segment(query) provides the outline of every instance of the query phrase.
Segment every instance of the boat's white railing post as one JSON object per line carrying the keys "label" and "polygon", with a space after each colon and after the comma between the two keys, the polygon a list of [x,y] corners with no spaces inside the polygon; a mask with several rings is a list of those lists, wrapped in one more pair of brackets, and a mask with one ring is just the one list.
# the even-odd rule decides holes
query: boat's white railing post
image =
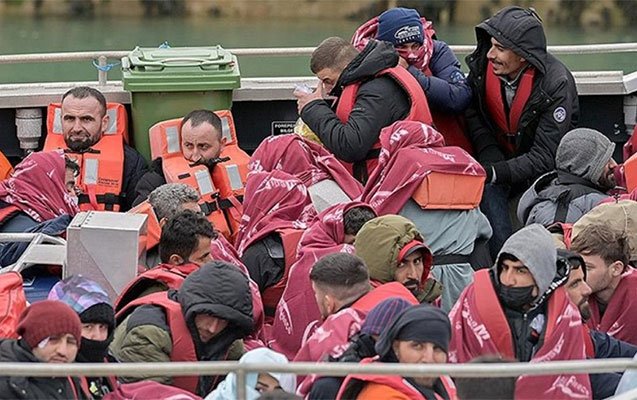
{"label": "boat's white railing post", "polygon": [[99,86],[105,86],[107,82],[108,76],[107,78],[108,70],[104,69],[107,65],[107,57],[103,55],[102,55],[98,57],[98,80]]}

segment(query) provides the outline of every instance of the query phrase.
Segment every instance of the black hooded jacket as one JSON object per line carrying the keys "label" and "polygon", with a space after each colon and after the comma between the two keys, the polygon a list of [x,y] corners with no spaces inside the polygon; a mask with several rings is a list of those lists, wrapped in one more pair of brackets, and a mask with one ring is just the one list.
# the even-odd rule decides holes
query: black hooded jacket
{"label": "black hooded jacket", "polygon": [[[538,176],[555,169],[555,156],[558,145],[563,135],[575,127],[578,119],[579,107],[577,92],[573,76],[564,64],[546,51],[546,40],[541,22],[527,10],[517,7],[507,7],[502,10],[476,27],[477,49],[465,59],[470,71],[468,79],[474,93],[474,98],[466,113],[468,134],[473,144],[479,162],[484,166],[493,166],[496,177],[495,183],[528,187]],[[487,111],[485,87],[487,60],[486,55],[491,46],[491,37],[527,60],[536,70],[531,94],[520,117],[516,141],[517,149],[516,154],[507,154],[501,147],[496,138],[497,127]]]}
{"label": "black hooded jacket", "polygon": [[[252,300],[247,278],[236,266],[220,261],[214,261],[203,266],[185,279],[180,289],[167,292],[168,298],[179,303],[195,346],[197,361],[219,361],[227,359],[233,342],[248,335],[253,330],[253,317]],[[151,304],[137,307],[116,329],[114,340],[110,350],[119,362],[144,362],[169,361],[173,341],[177,339],[170,331],[164,308]],[[200,340],[194,321],[196,314],[209,314],[228,321],[227,327],[215,337],[205,343]],[[198,385],[198,394],[204,396],[211,391],[216,383],[220,381],[219,377],[201,376]],[[151,376],[125,380],[130,381],[150,378],[170,385],[170,381],[163,377]]]}
{"label": "black hooded jacket", "polygon": [[339,159],[350,163],[363,161],[369,158],[368,154],[379,137],[381,129],[407,116],[410,110],[410,103],[407,93],[392,78],[384,76],[376,77],[377,72],[396,66],[398,62],[398,56],[393,46],[387,42],[380,42],[372,40],[361,52],[343,71],[331,94],[335,96],[340,96],[344,87],[356,83],[361,83],[348,122],[344,124],[338,118],[327,102],[319,100],[310,102],[302,109],[301,118],[320,139],[325,146]]}
{"label": "black hooded jacket", "polygon": [[[0,378],[0,399],[33,399],[37,400],[66,399],[72,399],[76,398],[76,394],[81,399],[85,398],[78,379],[73,378],[73,386],[75,386],[75,392],[71,384],[69,378],[54,378],[19,376],[4,376]],[[0,341],[0,362],[18,362],[31,363],[40,362],[33,354],[25,343],[20,340],[7,339]]]}

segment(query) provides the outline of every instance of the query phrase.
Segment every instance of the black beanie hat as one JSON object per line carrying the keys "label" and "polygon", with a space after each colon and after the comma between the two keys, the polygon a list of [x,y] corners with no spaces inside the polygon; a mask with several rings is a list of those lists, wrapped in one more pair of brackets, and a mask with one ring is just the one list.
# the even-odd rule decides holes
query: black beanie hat
{"label": "black beanie hat", "polygon": [[106,303],[99,303],[90,307],[78,315],[82,323],[103,323],[108,325],[109,332],[113,332],[115,325],[115,317],[113,307]]}
{"label": "black beanie hat", "polygon": [[421,304],[408,308],[400,314],[394,320],[381,334],[375,348],[379,356],[385,360],[394,357],[392,345],[395,340],[405,341],[410,340],[421,342],[429,342],[435,344],[447,353],[451,336],[451,327],[450,322],[446,314],[438,308],[425,304]]}

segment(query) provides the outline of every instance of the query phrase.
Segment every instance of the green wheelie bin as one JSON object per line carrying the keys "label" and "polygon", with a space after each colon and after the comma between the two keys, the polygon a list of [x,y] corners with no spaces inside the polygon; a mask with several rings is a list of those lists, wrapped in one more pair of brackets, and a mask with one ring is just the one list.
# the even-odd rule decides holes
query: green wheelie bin
{"label": "green wheelie bin", "polygon": [[124,89],[131,93],[132,120],[135,148],[150,161],[150,149],[148,133],[150,127],[160,121],[181,117],[196,109],[218,110],[231,108],[233,89],[240,87],[240,73],[236,56],[219,46],[207,47],[136,48],[122,59],[123,81]]}

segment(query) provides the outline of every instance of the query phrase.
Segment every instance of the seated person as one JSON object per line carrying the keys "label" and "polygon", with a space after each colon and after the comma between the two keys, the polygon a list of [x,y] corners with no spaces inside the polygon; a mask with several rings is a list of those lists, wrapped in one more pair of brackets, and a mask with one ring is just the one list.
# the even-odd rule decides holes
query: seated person
{"label": "seated person", "polygon": [[[393,321],[395,317],[411,305],[408,301],[398,297],[390,297],[376,305],[367,315],[362,325],[359,333],[352,336],[347,347],[342,354],[334,357],[329,357],[327,361],[334,362],[359,362],[363,359],[376,356],[375,345],[380,335],[387,325]],[[319,377],[313,376],[304,381],[304,386],[312,387],[306,399],[310,400],[335,399],[344,380],[344,377]]]}
{"label": "seated person", "polygon": [[[250,373],[246,374],[246,399],[256,399],[260,394],[276,392],[294,393],[296,386],[296,378],[293,374],[275,373]],[[287,358],[281,354],[273,351],[267,348],[260,348],[250,351],[243,355],[238,363],[284,364],[288,364]],[[237,378],[235,373],[230,373],[223,382],[221,382],[215,390],[205,397],[205,400],[226,400],[238,398],[237,389]]]}
{"label": "seated person", "polygon": [[404,285],[421,302],[431,303],[440,296],[442,289],[439,283],[430,278],[432,256],[422,237],[412,222],[403,217],[395,215],[386,215],[369,220],[361,229],[354,244],[357,255],[363,259],[369,268],[372,284],[379,285],[395,281]]}
{"label": "seated person", "polygon": [[[253,330],[253,311],[248,279],[236,266],[221,261],[213,261],[203,266],[186,277],[179,289],[147,295],[130,303],[117,314],[117,327],[110,349],[114,357],[121,362],[217,361],[239,359],[243,352],[243,345],[240,340]],[[154,380],[184,389],[200,396],[206,396],[222,380],[223,376],[144,376],[132,378],[120,377],[124,381]]]}
{"label": "seated person", "polygon": [[[184,117],[181,123],[181,151],[185,159],[191,163],[196,163],[206,165],[212,170],[226,141],[222,134],[222,121],[214,112],[207,110],[194,110]],[[155,188],[167,183],[163,167],[162,157],[159,157],[152,161],[149,171],[141,177],[136,187],[136,197],[134,206],[145,200]]]}
{"label": "seated person", "polygon": [[383,152],[379,162],[379,168],[371,175],[361,199],[373,205],[379,215],[398,214],[412,221],[433,253],[432,275],[444,286],[441,306],[444,311],[450,310],[462,291],[473,279],[473,271],[491,265],[487,243],[493,232],[487,219],[478,207],[484,183],[484,170],[469,154],[459,148],[445,146],[442,135],[430,126],[412,121],[400,121],[382,130],[380,141]]}
{"label": "seated person", "polygon": [[307,326],[320,319],[320,312],[313,295],[309,274],[316,260],[326,255],[338,252],[344,252],[354,253],[353,243],[356,235],[365,222],[375,217],[375,213],[369,205],[357,202],[331,206],[315,218],[301,239],[298,249],[297,260],[290,270],[288,281],[280,301],[277,306],[270,339],[270,347],[292,359],[299,350],[303,336],[310,334],[313,328]]}
{"label": "seated person", "polygon": [[599,221],[583,227],[573,239],[570,249],[580,254],[586,263],[587,275],[586,282],[591,289],[591,293],[588,301],[590,308],[590,319],[586,322],[590,328],[611,334],[615,338],[637,345],[637,319],[634,314],[637,307],[634,289],[637,284],[637,272],[629,264],[630,259],[629,232],[618,232],[609,227],[609,221]]}
{"label": "seated person", "polygon": [[[201,209],[199,205],[200,197],[195,189],[183,183],[171,183],[162,185],[153,190],[148,197],[148,202],[147,207],[143,207],[143,203],[134,208],[129,212],[152,214],[148,215],[147,226],[148,230],[154,230],[154,232],[148,232],[146,240],[146,248],[145,257],[139,259],[140,266],[150,269],[163,262],[162,261],[159,254],[159,248],[158,244],[162,228],[168,220],[172,218],[178,213],[184,210],[191,210],[199,213]],[[155,238],[149,238],[152,234]]]}
{"label": "seated person", "polygon": [[[558,260],[566,260],[569,266],[568,279],[565,286],[568,297],[579,309],[583,323],[591,318],[591,309],[588,302],[591,294],[591,287],[586,283],[587,275],[586,265],[582,257],[576,253],[558,248]],[[582,325],[585,337],[587,358],[603,359],[610,358],[631,358],[637,353],[637,346],[616,339],[604,332],[590,329],[586,325]],[[590,374],[591,385],[594,399],[612,397],[622,377],[622,373],[611,372],[607,373]]]}
{"label": "seated person", "polygon": [[538,178],[535,182],[521,197],[517,210],[518,219],[524,224],[538,223],[547,226],[555,222],[574,223],[608,196],[607,192],[615,188],[616,184],[614,175],[617,164],[612,157],[615,146],[606,136],[596,130],[585,128],[577,128],[567,133],[561,140],[558,146],[555,159],[556,169]]}
{"label": "seated person", "polygon": [[[54,286],[49,293],[48,299],[61,301],[69,305],[78,315],[82,324],[82,334],[80,348],[76,358],[76,362],[85,363],[97,363],[113,361],[108,352],[108,347],[112,341],[115,328],[115,313],[108,295],[104,289],[97,283],[79,275],[68,277]],[[118,384],[114,377],[81,377],[83,389],[88,391],[87,396],[93,399],[100,399],[117,388]]]}
{"label": "seated person", "polygon": [[288,173],[301,180],[307,188],[314,206],[319,213],[330,206],[340,203],[348,202],[360,196],[362,188],[359,182],[355,180],[337,159],[323,147],[294,134],[272,136],[264,140],[255,151],[252,156],[249,166],[252,171],[270,171],[277,169]]}
{"label": "seated person", "polygon": [[140,274],[122,290],[115,303],[115,310],[118,312],[130,302],[149,294],[170,289],[178,289],[189,274],[195,271],[204,264],[211,261],[211,240],[216,239],[217,234],[211,224],[206,218],[189,210],[185,210],[176,214],[164,224],[159,244],[159,251],[162,263]]}
{"label": "seated person", "polygon": [[14,171],[10,177],[0,183],[0,233],[22,233],[34,227],[40,223],[51,220],[66,214],[72,217],[79,211],[77,204],[77,194],[75,190],[75,179],[78,169],[77,165],[67,159],[61,150],[32,153],[16,166]]}
{"label": "seated person", "polygon": [[[315,213],[305,186],[295,177],[282,171],[274,170],[270,172],[253,172],[249,174],[246,186],[246,195],[244,199],[244,213],[237,238],[237,250],[252,280],[256,282],[262,295],[266,315],[273,316],[275,308],[286,285],[290,267],[296,259],[296,249],[302,233],[307,229],[306,221],[310,220]],[[286,187],[292,190],[282,190]]]}
{"label": "seated person", "polygon": [[[359,332],[361,326],[367,314],[377,305],[388,297],[399,297],[412,304],[418,304],[416,298],[400,283],[392,282],[372,288],[370,283],[368,270],[362,259],[351,254],[343,253],[334,253],[319,259],[312,269],[310,277],[315,298],[321,313],[321,324],[303,344],[293,361],[317,361],[340,355],[347,346],[351,336]],[[306,395],[307,389],[302,381],[298,392]]]}
{"label": "seated person", "polygon": [[[20,317],[17,329],[18,339],[0,339],[0,363],[73,363],[76,357],[81,339],[82,326],[78,314],[66,304],[59,301],[45,300],[34,303],[24,310]],[[0,393],[3,398],[45,400],[58,399],[62,400],[71,399],[83,399],[84,395],[80,391],[80,384],[79,379],[72,377],[5,376],[0,376]]]}
{"label": "seated person", "polygon": [[[463,363],[483,355],[495,355],[524,362],[540,362],[544,360],[583,360],[586,356],[585,336],[582,332],[581,318],[575,306],[569,299],[563,286],[569,277],[556,273],[557,253],[551,234],[539,224],[533,224],[523,228],[510,237],[504,244],[493,268],[476,272],[474,281],[464,291],[449,315],[453,329],[449,358],[451,363]],[[592,391],[588,374],[564,372],[558,375],[534,376],[520,376],[516,384],[516,398],[545,398],[560,399],[566,397],[590,398]]]}
{"label": "seated person", "polygon": [[420,16],[416,10],[398,7],[390,9],[368,21],[358,28],[352,40],[354,46],[359,49],[363,48],[371,38],[392,43],[399,55],[399,65],[407,69],[416,79],[424,91],[432,114],[434,126],[442,133],[448,146],[458,146],[469,152],[473,151],[472,147],[464,132],[463,113],[469,105],[472,97],[472,91],[461,69],[461,63],[447,44],[437,38],[431,22]]}
{"label": "seated person", "polygon": [[[387,327],[380,336],[375,347],[378,356],[361,360],[362,365],[374,362],[417,364],[442,364],[447,363],[451,330],[450,321],[446,314],[439,309],[425,304],[409,307],[398,315]],[[446,376],[431,377],[404,378],[399,376],[367,375],[352,374],[347,376],[341,388],[339,398],[366,399],[386,398],[433,399],[454,399],[455,388],[450,378]]]}

